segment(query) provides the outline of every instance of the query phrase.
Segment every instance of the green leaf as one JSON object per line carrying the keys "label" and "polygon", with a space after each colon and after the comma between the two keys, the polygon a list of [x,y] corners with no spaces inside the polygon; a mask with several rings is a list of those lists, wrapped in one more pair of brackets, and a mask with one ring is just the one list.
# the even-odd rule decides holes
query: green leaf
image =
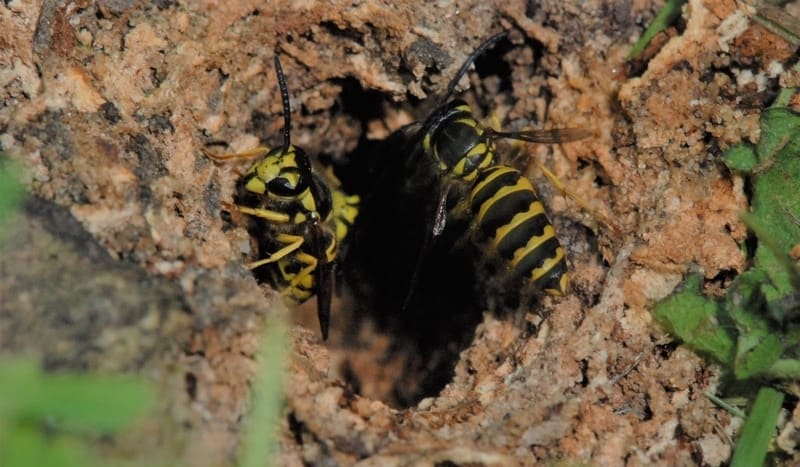
{"label": "green leaf", "polygon": [[800,142],[797,138],[800,134],[800,117],[789,109],[784,107],[778,107],[765,109],[760,117],[761,136],[757,146],[757,152],[760,163],[769,158],[778,157],[780,153],[786,151],[785,154],[798,154],[798,148],[800,148]]}
{"label": "green leaf", "polygon": [[766,373],[767,377],[778,379],[789,379],[800,380],[800,360],[794,359],[778,359]]}
{"label": "green leaf", "polygon": [[765,374],[779,359],[783,352],[784,348],[778,335],[772,334],[763,335],[755,333],[745,334],[744,333],[739,336],[738,342],[736,360],[734,366],[734,370],[735,376],[739,379],[746,379],[751,377]]}
{"label": "green leaf", "polygon": [[762,387],[759,391],[754,404],[746,421],[731,461],[730,467],[759,466],[764,464],[770,440],[774,434],[778,416],[784,398],[784,394],[770,387]]}
{"label": "green leaf", "polygon": [[55,424],[55,428],[78,433],[105,433],[117,431],[144,413],[151,403],[153,396],[148,385],[131,377],[78,374],[42,374],[31,362],[0,362],[0,407],[0,418],[35,421],[48,420]]}
{"label": "green leaf", "polygon": [[768,276],[762,270],[752,269],[741,274],[729,290],[723,308],[735,325],[737,338],[736,353],[733,368],[736,379],[746,379],[766,371],[780,358],[784,348],[774,327],[774,323],[767,312],[767,305],[762,286],[768,281]]}
{"label": "green leaf", "polygon": [[36,404],[38,387],[39,371],[35,364],[29,361],[10,361],[0,360],[0,379],[3,383],[0,387],[0,419],[7,420],[19,418],[20,414],[28,411],[29,407]]}
{"label": "green leaf", "polygon": [[47,436],[40,427],[27,424],[20,424],[6,432],[0,442],[0,465],[7,467],[22,467],[37,466],[60,467],[75,467],[93,465],[98,465],[92,461],[88,447],[77,439],[56,435]]}
{"label": "green leaf", "polygon": [[800,163],[800,117],[784,108],[771,108],[763,112],[762,119],[762,135],[757,148],[758,158],[766,168],[753,175],[752,220],[769,236],[770,248],[759,247],[756,251],[755,262],[756,267],[767,272],[772,288],[764,288],[765,297],[771,302],[786,296],[794,290],[792,282],[792,270],[787,270],[784,258],[795,244],[800,243]]}
{"label": "green leaf", "polygon": [[79,432],[114,432],[129,424],[144,413],[151,404],[153,398],[148,386],[144,382],[128,377],[120,377],[66,374],[49,377],[46,382],[47,386],[41,393],[45,400],[40,400],[38,410],[60,422],[64,429]]}
{"label": "green leaf", "polygon": [[700,292],[700,277],[696,275],[687,277],[683,291],[675,294],[658,304],[653,311],[654,315],[670,332],[696,351],[709,356],[721,363],[730,365],[733,361],[735,346],[735,338],[728,323],[720,323],[721,307],[717,302],[705,298]]}
{"label": "green leaf", "polygon": [[730,169],[743,172],[748,172],[752,170],[756,167],[758,160],[753,146],[746,144],[740,144],[727,150],[723,157],[725,163]]}

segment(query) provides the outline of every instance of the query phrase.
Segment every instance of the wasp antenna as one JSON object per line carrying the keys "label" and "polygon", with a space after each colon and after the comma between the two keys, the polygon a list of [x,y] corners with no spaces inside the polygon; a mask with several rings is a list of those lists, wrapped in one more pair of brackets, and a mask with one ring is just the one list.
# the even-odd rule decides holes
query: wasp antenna
{"label": "wasp antenna", "polygon": [[489,38],[473,51],[462,65],[448,86],[446,95],[443,97],[442,102],[447,101],[454,92],[457,85],[461,78],[466,72],[470,65],[484,52],[500,40],[507,36],[507,32],[501,32]]}
{"label": "wasp antenna", "polygon": [[[284,125],[283,134],[284,138],[282,152],[287,153],[291,144],[290,136],[291,126],[291,111],[289,95],[283,71],[277,53],[274,57],[275,68],[283,103],[284,121]],[[297,151],[296,156],[301,169],[304,171],[306,176],[311,177],[312,169],[310,162],[308,158],[303,151]]]}
{"label": "wasp antenna", "polygon": [[283,141],[283,153],[287,152],[291,144],[290,138],[291,124],[291,119],[290,117],[291,111],[288,90],[286,84],[285,79],[278,55],[274,55],[274,61],[277,77],[282,98],[284,118]]}

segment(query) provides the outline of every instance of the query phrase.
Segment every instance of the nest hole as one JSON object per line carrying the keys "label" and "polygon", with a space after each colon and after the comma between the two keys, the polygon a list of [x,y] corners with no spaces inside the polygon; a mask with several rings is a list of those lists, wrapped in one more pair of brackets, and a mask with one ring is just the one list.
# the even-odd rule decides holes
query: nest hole
{"label": "nest hole", "polygon": [[[400,408],[415,406],[422,399],[435,396],[451,381],[460,352],[468,346],[482,317],[477,297],[472,253],[467,246],[458,245],[457,228],[446,228],[442,236],[427,243],[434,221],[422,207],[430,196],[429,191],[398,197],[396,192],[406,186],[414,187],[416,181],[402,179],[405,175],[387,160],[387,153],[393,146],[392,139],[376,141],[362,137],[357,147],[335,168],[344,190],[361,196],[359,216],[341,251],[339,283],[345,283],[343,298],[335,304],[331,337],[328,343],[334,375],[343,380],[356,394]],[[366,125],[374,119],[380,119],[390,99],[364,89],[354,80],[345,80],[336,108]]]}
{"label": "nest hole", "polygon": [[[333,376],[340,378],[356,394],[400,408],[412,407],[425,398],[437,396],[452,379],[461,352],[469,346],[486,309],[496,307],[486,298],[493,296],[492,271],[475,262],[483,254],[463,237],[467,225],[455,225],[450,219],[441,236],[431,237],[434,220],[430,206],[437,183],[417,178],[401,168],[409,154],[396,154],[398,146],[403,148],[402,131],[377,142],[364,137],[368,123],[384,118],[390,97],[362,88],[356,80],[347,77],[341,81],[342,90],[334,110],[348,115],[362,123],[361,139],[355,150],[343,157],[327,157],[336,163],[335,171],[345,191],[361,195],[359,215],[340,252],[340,283],[346,283],[345,292],[333,310],[331,336],[327,344],[330,350]],[[510,68],[503,58],[513,45],[506,39],[499,42],[493,51],[477,59],[474,77],[486,85],[472,87],[472,96],[479,102],[490,103],[489,95],[505,94],[511,87]],[[407,109],[421,120],[430,111],[428,102],[418,102]],[[516,307],[518,303],[501,303],[498,308]]]}

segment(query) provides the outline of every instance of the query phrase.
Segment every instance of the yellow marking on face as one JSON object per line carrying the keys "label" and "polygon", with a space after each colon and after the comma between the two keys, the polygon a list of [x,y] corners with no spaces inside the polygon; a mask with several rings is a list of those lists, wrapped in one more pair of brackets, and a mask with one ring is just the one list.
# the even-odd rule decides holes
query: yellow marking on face
{"label": "yellow marking on face", "polygon": [[280,148],[276,149],[275,152],[268,154],[265,158],[260,161],[255,163],[251,170],[255,172],[257,177],[265,181],[271,180],[277,177],[285,167],[297,167],[295,149],[292,145],[286,153],[281,152]]}
{"label": "yellow marking on face", "polygon": [[245,189],[250,192],[258,194],[264,194],[266,191],[266,185],[259,177],[253,177],[249,179],[245,185]]}
{"label": "yellow marking on face", "polygon": [[300,202],[306,212],[317,212],[316,200],[308,187],[304,192],[299,195]]}
{"label": "yellow marking on face", "polygon": [[284,169],[291,167],[298,168],[296,157],[295,147],[290,146],[286,153],[282,152],[282,148],[277,148],[270,152],[261,160],[253,164],[248,170],[246,175],[256,175],[249,179],[245,185],[245,189],[256,194],[266,194],[268,182],[280,176],[286,178],[291,183],[295,185],[299,183],[300,175],[295,172],[286,173]]}

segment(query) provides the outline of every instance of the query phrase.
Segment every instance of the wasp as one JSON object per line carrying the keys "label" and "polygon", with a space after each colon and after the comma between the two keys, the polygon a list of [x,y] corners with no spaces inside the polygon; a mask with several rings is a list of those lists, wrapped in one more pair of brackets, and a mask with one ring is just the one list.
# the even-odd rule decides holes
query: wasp
{"label": "wasp", "polygon": [[304,302],[316,293],[317,297],[317,313],[323,339],[327,339],[329,329],[334,269],[341,245],[358,214],[359,196],[345,194],[331,170],[320,174],[313,170],[308,155],[301,149],[291,144],[291,111],[288,91],[279,58],[275,55],[274,64],[282,99],[284,121],[282,146],[273,149],[258,147],[242,153],[212,156],[215,160],[225,160],[234,158],[264,156],[251,166],[236,184],[235,204],[229,206],[234,210],[251,217],[255,222],[251,231],[256,233],[262,258],[247,265],[250,270],[269,266],[269,277],[274,286],[285,296],[298,303]]}
{"label": "wasp", "polygon": [[519,170],[507,163],[497,149],[497,141],[503,139],[550,144],[572,141],[587,137],[591,134],[583,129],[569,128],[507,132],[495,130],[481,123],[469,105],[461,98],[451,98],[459,81],[477,57],[507,35],[500,33],[490,38],[473,51],[452,79],[441,102],[423,122],[414,123],[398,130],[408,143],[406,164],[412,174],[405,188],[413,191],[413,185],[421,183],[432,196],[421,249],[410,285],[412,292],[421,263],[432,242],[444,232],[448,219],[466,224],[464,236],[476,247],[480,262],[492,264],[498,281],[505,284],[520,283],[522,287],[555,296],[565,295],[569,287],[569,277],[565,254],[546,211],[533,185]]}

